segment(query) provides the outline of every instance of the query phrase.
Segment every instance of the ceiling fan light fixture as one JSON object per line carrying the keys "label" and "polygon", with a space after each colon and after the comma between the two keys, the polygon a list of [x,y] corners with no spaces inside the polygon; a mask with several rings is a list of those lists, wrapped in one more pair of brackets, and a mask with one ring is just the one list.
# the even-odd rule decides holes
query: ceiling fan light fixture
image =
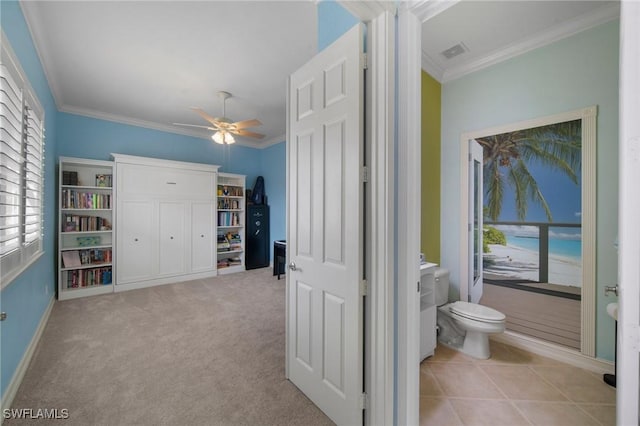
{"label": "ceiling fan light fixture", "polygon": [[213,141],[219,144],[231,144],[235,143],[235,140],[231,134],[227,132],[221,131],[216,131],[212,136]]}

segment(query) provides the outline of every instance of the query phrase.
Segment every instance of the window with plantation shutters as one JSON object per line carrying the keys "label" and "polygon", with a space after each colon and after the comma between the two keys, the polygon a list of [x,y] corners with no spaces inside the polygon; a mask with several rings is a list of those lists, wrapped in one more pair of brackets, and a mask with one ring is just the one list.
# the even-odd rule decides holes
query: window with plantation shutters
{"label": "window with plantation shutters", "polygon": [[43,110],[5,38],[2,33],[1,46],[0,77],[0,277],[3,288],[38,257],[42,252],[43,220],[43,201],[44,119]]}

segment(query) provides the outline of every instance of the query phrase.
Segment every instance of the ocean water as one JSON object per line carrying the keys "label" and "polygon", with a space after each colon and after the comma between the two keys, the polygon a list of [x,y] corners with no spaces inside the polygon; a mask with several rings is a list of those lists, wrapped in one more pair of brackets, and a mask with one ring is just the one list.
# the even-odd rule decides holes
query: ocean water
{"label": "ocean water", "polygon": [[[581,240],[574,240],[554,238],[549,238],[549,254],[572,258],[579,261],[581,260]],[[539,238],[514,236],[510,235],[505,235],[507,240],[507,244],[516,247],[537,252],[539,249]]]}

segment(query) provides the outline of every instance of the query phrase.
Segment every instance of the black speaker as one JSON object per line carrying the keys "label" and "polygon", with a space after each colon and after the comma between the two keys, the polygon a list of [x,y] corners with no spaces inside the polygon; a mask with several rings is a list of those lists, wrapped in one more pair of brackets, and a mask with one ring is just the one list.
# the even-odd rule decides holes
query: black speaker
{"label": "black speaker", "polygon": [[246,269],[253,269],[269,266],[270,245],[269,226],[270,222],[268,205],[250,205],[247,206],[246,229],[247,236],[246,241],[246,256],[245,263]]}

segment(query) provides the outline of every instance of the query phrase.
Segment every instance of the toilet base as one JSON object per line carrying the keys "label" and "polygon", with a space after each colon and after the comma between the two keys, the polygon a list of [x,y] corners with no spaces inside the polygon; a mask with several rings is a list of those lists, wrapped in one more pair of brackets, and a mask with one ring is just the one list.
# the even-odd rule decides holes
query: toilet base
{"label": "toilet base", "polygon": [[490,358],[490,351],[488,333],[467,330],[463,345],[461,351],[466,354],[475,358],[482,359],[486,359]]}

